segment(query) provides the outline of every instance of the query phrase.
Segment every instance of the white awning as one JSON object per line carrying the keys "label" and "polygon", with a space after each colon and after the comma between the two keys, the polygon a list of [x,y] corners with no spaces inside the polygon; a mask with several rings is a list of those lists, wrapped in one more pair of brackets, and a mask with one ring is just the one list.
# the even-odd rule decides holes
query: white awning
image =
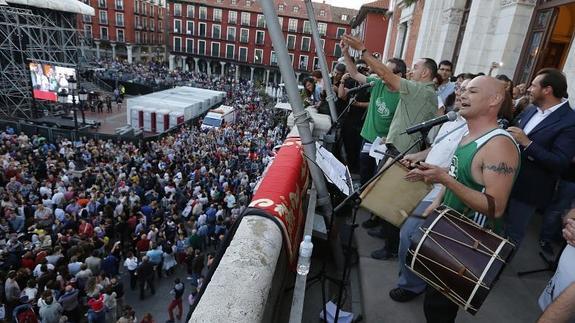
{"label": "white awning", "polygon": [[33,7],[42,8],[58,11],[75,13],[80,14],[86,15],[95,16],[95,10],[90,6],[78,0],[4,0],[9,4],[14,4]]}

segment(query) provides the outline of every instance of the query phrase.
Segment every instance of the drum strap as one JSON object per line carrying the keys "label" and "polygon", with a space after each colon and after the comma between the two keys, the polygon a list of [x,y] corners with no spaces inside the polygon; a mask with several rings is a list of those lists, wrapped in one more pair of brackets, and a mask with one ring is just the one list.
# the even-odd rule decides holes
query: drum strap
{"label": "drum strap", "polygon": [[490,194],[484,193],[482,193],[486,196],[488,207],[488,213],[485,215],[490,218],[494,218],[495,216],[495,202],[494,198]]}

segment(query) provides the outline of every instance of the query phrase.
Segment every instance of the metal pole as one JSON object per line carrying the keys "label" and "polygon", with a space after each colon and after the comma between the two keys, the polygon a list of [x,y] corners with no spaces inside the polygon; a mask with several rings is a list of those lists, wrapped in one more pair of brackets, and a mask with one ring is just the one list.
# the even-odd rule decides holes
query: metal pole
{"label": "metal pole", "polygon": [[[298,129],[305,155],[314,162],[316,159],[316,150],[315,143],[309,125],[309,114],[303,108],[303,103],[298,89],[294,71],[287,49],[283,34],[279,25],[278,15],[275,11],[275,3],[271,0],[263,0],[260,2],[266,21],[270,37],[278,59],[278,65],[281,73],[284,79],[285,88],[288,94],[294,116],[294,122]],[[332,207],[324,177],[322,172],[317,165],[313,162],[308,161],[309,166],[312,179],[316,187],[318,194],[318,205],[323,206],[324,216],[327,220],[331,218]]]}
{"label": "metal pole", "polygon": [[328,103],[332,122],[336,121],[338,116],[335,104],[335,94],[331,85],[331,80],[328,67],[327,62],[324,51],[321,45],[322,43],[320,37],[317,23],[314,12],[313,7],[311,0],[304,0],[312,33],[313,38],[316,49],[316,53],[320,64],[320,68],[324,82],[325,90],[327,95],[326,99]]}

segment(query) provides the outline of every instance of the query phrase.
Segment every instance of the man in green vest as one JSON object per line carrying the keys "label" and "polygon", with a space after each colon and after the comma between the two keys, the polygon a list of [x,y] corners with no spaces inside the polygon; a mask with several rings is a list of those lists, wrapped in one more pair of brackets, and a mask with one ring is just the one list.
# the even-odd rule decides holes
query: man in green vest
{"label": "man in green vest", "polygon": [[[469,132],[464,136],[454,154],[449,171],[433,165],[424,163],[411,172],[427,183],[440,183],[445,187],[435,200],[434,205],[443,204],[463,214],[478,224],[485,227],[503,215],[520,163],[520,153],[517,144],[511,135],[498,127],[497,116],[506,95],[504,83],[488,76],[481,76],[470,81],[461,97],[461,108],[459,112],[467,121]],[[428,287],[424,303],[424,310],[428,322],[455,322],[458,306],[438,291]]]}

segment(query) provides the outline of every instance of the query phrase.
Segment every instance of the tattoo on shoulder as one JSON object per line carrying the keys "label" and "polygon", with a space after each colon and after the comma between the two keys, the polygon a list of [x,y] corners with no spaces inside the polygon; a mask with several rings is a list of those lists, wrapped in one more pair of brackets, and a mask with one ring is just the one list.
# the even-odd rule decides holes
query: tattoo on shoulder
{"label": "tattoo on shoulder", "polygon": [[511,175],[515,174],[516,170],[517,169],[508,165],[504,162],[502,162],[497,165],[485,165],[485,163],[482,167],[482,170],[489,170],[494,172],[498,174],[507,175]]}

